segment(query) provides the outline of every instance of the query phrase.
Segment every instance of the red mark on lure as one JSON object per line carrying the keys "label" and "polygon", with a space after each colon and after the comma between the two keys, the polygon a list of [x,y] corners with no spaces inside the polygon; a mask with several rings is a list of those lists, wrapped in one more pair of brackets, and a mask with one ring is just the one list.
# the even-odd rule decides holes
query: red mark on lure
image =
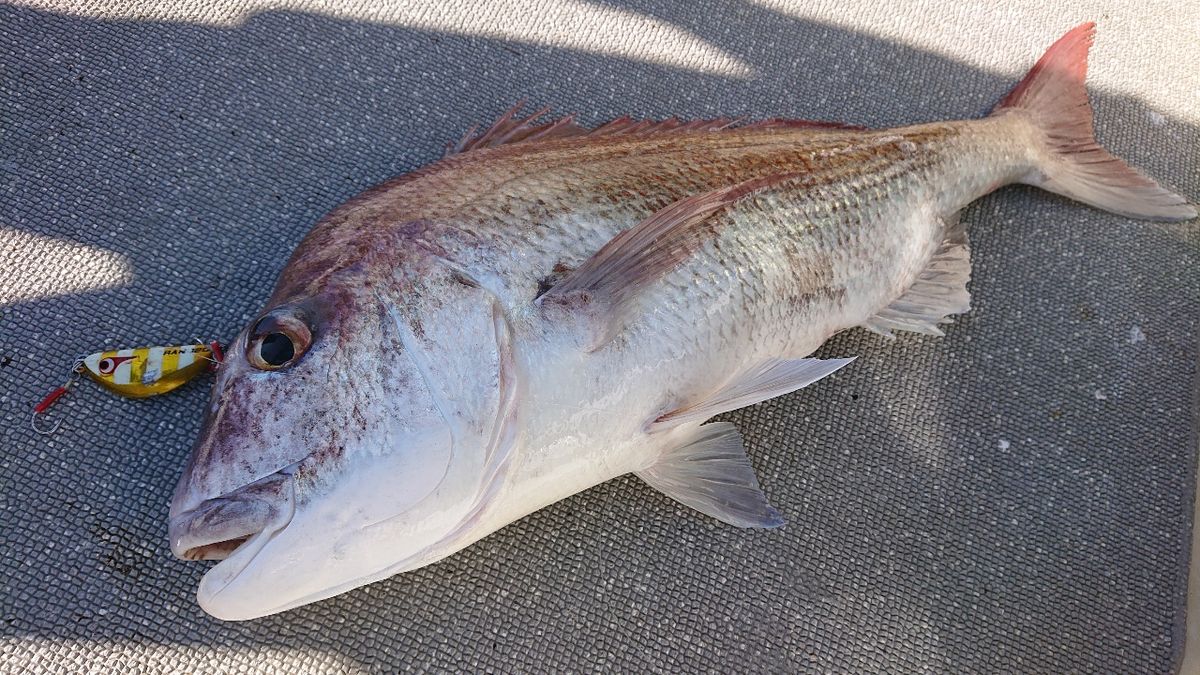
{"label": "red mark on lure", "polygon": [[48,429],[39,428],[37,421],[39,415],[43,414],[59,399],[66,394],[69,389],[74,383],[79,373],[78,365],[72,372],[71,376],[63,385],[56,388],[46,396],[34,407],[31,419],[31,424],[33,428],[37,433],[45,435],[52,434],[58,429],[61,424],[61,419]]}
{"label": "red mark on lure", "polygon": [[121,356],[107,357],[99,361],[97,368],[98,372],[103,375],[107,375],[111,374],[123,363],[133,360],[135,357],[131,355],[129,356]]}

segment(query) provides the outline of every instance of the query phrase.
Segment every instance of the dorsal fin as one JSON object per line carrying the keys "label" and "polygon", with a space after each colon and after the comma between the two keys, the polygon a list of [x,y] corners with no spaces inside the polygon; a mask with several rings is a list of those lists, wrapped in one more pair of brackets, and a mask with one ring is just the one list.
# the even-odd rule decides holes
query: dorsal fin
{"label": "dorsal fin", "polygon": [[769,359],[731,379],[715,391],[707,395],[701,400],[692,402],[658,416],[647,427],[648,432],[657,432],[688,422],[702,422],[716,415],[754,404],[798,390],[829,375],[852,362],[855,357],[834,359],[803,358],[799,359]]}
{"label": "dorsal fin", "polygon": [[525,101],[519,101],[486,130],[477,135],[478,126],[470,128],[457,143],[448,144],[444,156],[449,156],[472,150],[522,142],[586,135],[589,130],[576,124],[573,115],[568,115],[550,123],[534,124],[537,120],[550,111],[549,107],[541,108],[523,119],[516,116],[525,105]]}
{"label": "dorsal fin", "polygon": [[965,229],[957,214],[944,219],[942,242],[914,283],[904,294],[862,325],[868,329],[892,338],[892,330],[902,330],[940,336],[944,334],[937,324],[946,322],[949,315],[963,313],[969,310],[970,297],[966,286],[970,276],[969,246]]}
{"label": "dorsal fin", "polygon": [[696,120],[688,122],[684,122],[675,117],[668,118],[660,121],[644,119],[638,120],[626,115],[598,126],[587,133],[588,136],[645,136],[673,132],[704,131],[717,131],[728,128],[738,123],[739,119],[726,117],[704,120]]}
{"label": "dorsal fin", "polygon": [[735,127],[761,129],[866,130],[864,127],[837,122],[793,119],[769,119],[741,125],[745,118],[725,117],[684,122],[675,117],[662,120],[636,119],[626,115],[589,129],[576,123],[574,114],[570,114],[552,122],[536,123],[551,110],[544,107],[525,117],[517,117],[526,102],[520,101],[506,112],[484,132],[478,133],[479,126],[470,128],[459,141],[447,145],[444,157],[473,150],[510,144],[584,136],[625,137],[646,136],[667,133],[718,131]]}
{"label": "dorsal fin", "polygon": [[660,210],[633,227],[618,234],[563,280],[538,299],[539,304],[570,304],[578,298],[590,303],[599,311],[600,326],[591,348],[596,349],[609,341],[625,324],[634,301],[644,288],[672,270],[718,232],[717,228],[703,226],[710,217],[722,209],[753,193],[801,175],[789,173],[770,175],[681,199]]}

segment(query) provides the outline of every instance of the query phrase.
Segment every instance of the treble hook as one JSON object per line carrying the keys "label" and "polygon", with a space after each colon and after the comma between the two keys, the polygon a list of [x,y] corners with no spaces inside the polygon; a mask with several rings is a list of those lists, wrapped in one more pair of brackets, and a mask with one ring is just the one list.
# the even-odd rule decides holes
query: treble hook
{"label": "treble hook", "polygon": [[78,378],[83,361],[82,359],[77,359],[72,369],[72,374],[64,384],[51,392],[34,407],[31,418],[31,426],[34,431],[42,435],[50,435],[56,432],[61,425],[62,420],[58,420],[52,427],[46,429],[38,427],[38,417],[42,414],[61,397],[65,394]]}
{"label": "treble hook", "polygon": [[209,344],[216,366],[219,366],[224,360],[224,353],[218,340],[212,340]]}

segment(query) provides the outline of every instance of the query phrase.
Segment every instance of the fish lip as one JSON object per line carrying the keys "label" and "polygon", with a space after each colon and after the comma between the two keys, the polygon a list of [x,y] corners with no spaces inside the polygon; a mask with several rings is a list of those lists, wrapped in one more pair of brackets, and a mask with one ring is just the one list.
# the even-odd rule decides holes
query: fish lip
{"label": "fish lip", "polygon": [[172,516],[169,521],[168,530],[171,550],[176,557],[186,560],[223,560],[234,557],[239,551],[268,531],[275,533],[289,522],[295,510],[294,481],[292,477],[296,465],[292,465],[229,493],[205,500],[193,508]]}

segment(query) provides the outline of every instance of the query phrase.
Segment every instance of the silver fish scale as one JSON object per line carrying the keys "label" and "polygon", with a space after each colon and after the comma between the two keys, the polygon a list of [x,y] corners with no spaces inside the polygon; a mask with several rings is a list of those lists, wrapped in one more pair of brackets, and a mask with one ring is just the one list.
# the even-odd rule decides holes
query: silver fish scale
{"label": "silver fish scale", "polygon": [[[1016,115],[977,121],[944,123],[875,132],[772,134],[766,142],[708,149],[699,137],[694,144],[589,163],[578,161],[540,172],[532,159],[528,173],[509,172],[500,188],[490,193],[475,185],[476,195],[428,218],[464,223],[474,235],[464,244],[445,241],[450,256],[498,295],[513,315],[527,312],[541,282],[555,275],[555,267],[575,268],[613,237],[679,198],[766,175],[794,174],[793,178],[749,196],[711,217],[700,229],[711,233],[688,259],[643,292],[635,320],[602,352],[574,361],[572,382],[536,393],[528,404],[661,411],[696,401],[764,359],[805,357],[835,332],[859,325],[904,293],[942,241],[944,217],[1027,170],[1030,161],[1021,145],[1026,122]],[[569,430],[551,426],[530,430],[529,447],[538,447]],[[531,355],[533,367],[562,368],[561,362]],[[616,450],[603,460],[613,467],[630,465]],[[632,437],[648,420],[627,420]],[[547,382],[546,374],[530,374],[532,381]],[[533,465],[545,458],[530,456],[523,459]]]}
{"label": "silver fish scale", "polygon": [[[709,220],[718,234],[643,296],[644,317],[624,337],[630,344],[644,341],[666,347],[672,356],[709,364],[722,362],[721,353],[734,353],[726,377],[754,359],[807,355],[834,332],[860,323],[903,293],[941,240],[941,218],[957,211],[978,196],[1025,170],[1024,146],[1011,132],[1023,122],[1003,118],[929,125],[870,133],[804,134],[789,143],[704,153],[702,148],[680,161],[674,156],[626,158],[508,183],[505,197],[557,213],[541,222],[526,220],[513,227],[495,227],[502,209],[483,202],[477,209],[479,231],[492,231],[490,245],[460,254],[504,280],[511,304],[528,303],[539,282],[558,264],[575,267],[616,234],[669,203],[690,194],[777,172],[798,176],[740,201]],[[756,153],[761,162],[745,162],[746,154]],[[513,200],[503,207],[512,215]]]}
{"label": "silver fish scale", "polygon": [[[902,129],[871,136],[861,142],[902,149],[902,157],[890,152],[866,166],[849,168],[833,163],[794,185],[786,184],[745,199],[720,214],[720,236],[665,280],[660,291],[647,296],[646,305],[655,307],[654,318],[640,322],[639,328],[663,343],[662,328],[682,337],[677,356],[706,364],[726,362],[726,376],[732,376],[753,362],[772,357],[802,357],[812,352],[833,333],[860,324],[901,295],[922,270],[943,236],[942,218],[955,213],[996,184],[1024,168],[1010,161],[1009,143],[994,134],[977,133],[977,127],[998,126],[993,120],[954,125],[953,134],[917,146]],[[696,330],[700,310],[710,331]]]}

